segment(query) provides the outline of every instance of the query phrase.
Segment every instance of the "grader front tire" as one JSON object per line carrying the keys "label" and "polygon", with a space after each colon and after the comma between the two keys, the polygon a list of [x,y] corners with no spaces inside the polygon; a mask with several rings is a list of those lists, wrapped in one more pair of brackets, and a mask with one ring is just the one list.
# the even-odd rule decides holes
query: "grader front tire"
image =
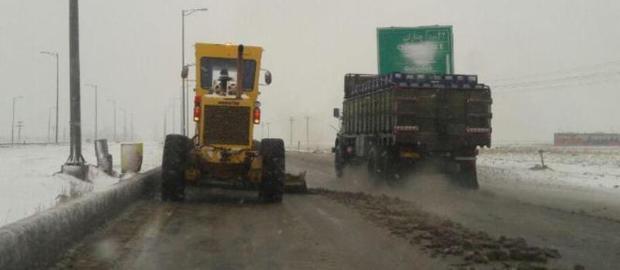
{"label": "grader front tire", "polygon": [[285,152],[283,139],[263,139],[260,144],[260,154],[263,159],[263,167],[262,180],[259,189],[259,195],[262,200],[266,202],[281,202],[284,193],[285,169]]}
{"label": "grader front tire", "polygon": [[164,201],[183,201],[185,198],[185,169],[189,160],[189,153],[191,145],[191,141],[186,136],[173,134],[174,135],[167,135],[165,142],[161,169],[162,169],[161,199]]}

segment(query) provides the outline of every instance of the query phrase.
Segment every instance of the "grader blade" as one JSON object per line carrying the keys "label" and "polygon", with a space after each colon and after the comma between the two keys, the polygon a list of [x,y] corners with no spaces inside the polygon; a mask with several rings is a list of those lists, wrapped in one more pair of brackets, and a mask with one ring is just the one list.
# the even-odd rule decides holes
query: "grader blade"
{"label": "grader blade", "polygon": [[307,187],[305,178],[306,174],[306,170],[296,175],[292,174],[286,173],[286,177],[284,185],[284,191],[287,193],[306,193],[307,191]]}

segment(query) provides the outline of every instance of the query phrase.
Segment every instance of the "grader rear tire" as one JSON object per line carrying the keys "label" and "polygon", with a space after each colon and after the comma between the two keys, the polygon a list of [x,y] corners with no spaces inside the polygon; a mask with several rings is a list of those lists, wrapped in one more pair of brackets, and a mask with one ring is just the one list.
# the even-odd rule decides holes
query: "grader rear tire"
{"label": "grader rear tire", "polygon": [[189,153],[191,146],[191,142],[186,136],[173,134],[166,136],[161,167],[162,169],[161,199],[164,201],[183,201],[185,198],[185,171],[189,158]]}
{"label": "grader rear tire", "polygon": [[281,202],[284,191],[284,182],[286,177],[285,172],[285,154],[284,143],[282,139],[262,139],[260,145],[260,154],[263,158],[263,167],[262,180],[259,189],[259,197],[266,202]]}

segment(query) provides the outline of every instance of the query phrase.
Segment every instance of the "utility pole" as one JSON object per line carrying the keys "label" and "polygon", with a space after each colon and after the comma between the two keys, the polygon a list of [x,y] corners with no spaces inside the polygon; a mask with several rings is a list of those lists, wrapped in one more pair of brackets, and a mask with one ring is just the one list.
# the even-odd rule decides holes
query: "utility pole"
{"label": "utility pole", "polygon": [[292,117],[289,118],[290,124],[290,136],[289,141],[290,147],[293,147],[293,128],[294,118]]}
{"label": "utility pole", "polygon": [[117,141],[117,105],[116,100],[110,99],[108,99],[108,102],[111,102],[113,105],[113,119],[114,117],[113,124],[113,137],[114,141]]}
{"label": "utility pole", "polygon": [[12,113],[11,132],[11,145],[15,144],[14,143],[14,136],[15,118],[15,111],[16,101],[19,99],[23,98],[22,96],[12,97]]}
{"label": "utility pole", "polygon": [[56,105],[55,124],[55,143],[58,144],[58,132],[59,112],[59,54],[56,52],[42,51],[41,54],[49,55],[55,57],[56,63]]}
{"label": "utility pole", "polygon": [[70,128],[71,137],[70,150],[70,156],[62,167],[62,173],[69,174],[79,179],[85,179],[86,171],[85,161],[81,152],[81,131],[80,76],[79,45],[79,15],[78,0],[69,0],[69,35],[70,57],[70,103],[71,107],[70,114],[71,123]]}
{"label": "utility pole", "polygon": [[98,138],[98,86],[94,84],[85,84],[88,86],[92,87],[94,90],[94,135],[94,140],[92,141],[96,141]]}
{"label": "utility pole", "polygon": [[[181,13],[182,24],[181,27],[181,49],[182,59],[181,66],[183,70],[185,67],[185,17],[199,11],[207,11],[207,8],[195,8],[191,9],[183,9]],[[184,102],[186,99],[185,79],[182,77],[181,102],[181,116],[180,114],[181,120],[181,134],[187,135],[187,131],[185,123],[186,115],[186,110]]]}
{"label": "utility pole", "polygon": [[307,149],[310,150],[309,139],[309,121],[310,117],[308,116],[305,117],[306,123],[306,141]]}

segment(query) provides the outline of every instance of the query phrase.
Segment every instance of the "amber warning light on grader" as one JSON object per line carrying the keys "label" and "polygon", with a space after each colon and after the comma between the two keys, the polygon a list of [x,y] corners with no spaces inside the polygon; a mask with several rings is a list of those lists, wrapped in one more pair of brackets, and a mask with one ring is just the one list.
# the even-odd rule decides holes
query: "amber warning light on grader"
{"label": "amber warning light on grader", "polygon": [[196,95],[194,101],[194,116],[193,118],[195,122],[198,122],[200,119],[201,110],[200,106],[201,102],[201,97],[200,95]]}
{"label": "amber warning light on grader", "polygon": [[261,111],[260,108],[261,104],[258,100],[257,102],[256,100],[255,105],[253,112],[253,123],[256,124],[260,124],[261,115]]}
{"label": "amber warning light on grader", "polygon": [[260,124],[261,112],[259,107],[255,107],[253,113],[253,123],[256,124]]}

